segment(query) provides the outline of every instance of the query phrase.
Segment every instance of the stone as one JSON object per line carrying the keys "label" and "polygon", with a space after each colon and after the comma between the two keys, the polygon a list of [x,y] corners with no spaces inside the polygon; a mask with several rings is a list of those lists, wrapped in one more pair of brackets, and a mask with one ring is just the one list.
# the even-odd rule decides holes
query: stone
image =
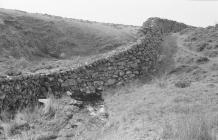
{"label": "stone", "polygon": [[131,78],[135,77],[135,74],[130,74],[129,77]]}
{"label": "stone", "polygon": [[133,73],[131,71],[127,71],[126,74],[128,75]]}
{"label": "stone", "polygon": [[123,76],[125,73],[122,71],[120,71],[119,74],[121,76]]}
{"label": "stone", "polygon": [[6,95],[0,90],[0,100],[3,100],[4,99]]}
{"label": "stone", "polygon": [[78,100],[72,99],[71,99],[69,103],[69,105],[82,105],[83,103],[83,102]]}
{"label": "stone", "polygon": [[72,85],[76,85],[76,81],[73,79],[68,79],[62,83],[62,86],[65,87]]}
{"label": "stone", "polygon": [[123,66],[127,65],[126,64],[125,62],[119,62],[118,65]]}
{"label": "stone", "polygon": [[134,71],[133,73],[137,75],[140,74],[139,71]]}
{"label": "stone", "polygon": [[124,84],[125,83],[121,82],[119,82],[115,85],[120,86]]}
{"label": "stone", "polygon": [[102,91],[104,90],[104,87],[102,86],[100,86],[96,88],[99,90]]}
{"label": "stone", "polygon": [[64,81],[62,79],[58,79],[58,82],[63,83]]}
{"label": "stone", "polygon": [[69,96],[72,96],[72,93],[69,91],[68,91],[65,93]]}
{"label": "stone", "polygon": [[94,81],[94,86],[100,86],[104,84],[104,82],[102,81]]}
{"label": "stone", "polygon": [[107,79],[106,85],[108,86],[112,85],[116,83],[116,79],[109,79],[108,81]]}

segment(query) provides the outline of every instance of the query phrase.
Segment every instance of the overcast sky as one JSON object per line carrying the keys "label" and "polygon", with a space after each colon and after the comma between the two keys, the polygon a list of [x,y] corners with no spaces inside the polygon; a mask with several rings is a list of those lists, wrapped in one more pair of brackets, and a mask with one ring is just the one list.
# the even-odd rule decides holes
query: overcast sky
{"label": "overcast sky", "polygon": [[30,12],[43,13],[73,18],[104,22],[118,23],[125,24],[138,25],[142,25],[143,21],[150,17],[159,17],[166,18],[183,22],[190,25],[199,26],[204,26],[213,25],[218,22],[218,0],[0,0],[0,7],[8,9],[16,9]]}

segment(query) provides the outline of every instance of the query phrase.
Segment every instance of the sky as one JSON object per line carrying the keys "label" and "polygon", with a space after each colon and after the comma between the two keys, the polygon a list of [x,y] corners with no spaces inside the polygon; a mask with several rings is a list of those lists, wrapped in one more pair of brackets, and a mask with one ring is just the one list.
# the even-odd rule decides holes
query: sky
{"label": "sky", "polygon": [[204,27],[218,23],[218,0],[0,0],[0,8],[15,9],[35,13],[45,13],[53,15],[67,17],[71,18],[88,20],[102,22],[117,23],[121,24],[134,25],[141,25],[147,18],[152,17],[158,17],[165,18],[178,21],[183,22],[190,25]]}

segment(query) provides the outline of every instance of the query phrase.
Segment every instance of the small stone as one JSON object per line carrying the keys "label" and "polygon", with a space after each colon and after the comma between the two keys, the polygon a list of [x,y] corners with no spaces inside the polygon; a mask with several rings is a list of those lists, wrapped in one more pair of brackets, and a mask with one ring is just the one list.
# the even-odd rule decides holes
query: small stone
{"label": "small stone", "polygon": [[69,91],[68,91],[65,93],[69,96],[72,96],[72,93]]}
{"label": "small stone", "polygon": [[138,75],[139,73],[139,71],[134,71],[134,74]]}
{"label": "small stone", "polygon": [[134,64],[130,64],[130,67],[134,68],[138,67],[138,64],[136,63],[132,63]]}
{"label": "small stone", "polygon": [[116,75],[113,75],[113,78],[118,78],[120,76]]}
{"label": "small stone", "polygon": [[96,88],[101,91],[105,89],[104,88],[103,86],[100,86]]}
{"label": "small stone", "polygon": [[94,86],[96,87],[101,86],[105,83],[102,81],[94,81]]}
{"label": "small stone", "polygon": [[123,76],[125,73],[122,71],[120,71],[119,74],[121,76]]}
{"label": "small stone", "polygon": [[55,79],[52,77],[47,78],[50,80],[48,81],[53,81]]}
{"label": "small stone", "polygon": [[106,85],[109,85],[107,86],[112,85],[116,83],[116,79],[109,79],[106,83]]}
{"label": "small stone", "polygon": [[131,71],[127,71],[126,74],[128,75],[133,73]]}
{"label": "small stone", "polygon": [[86,92],[88,94],[92,93],[91,92],[91,90],[90,89],[86,89],[85,93]]}
{"label": "small stone", "polygon": [[123,82],[118,82],[116,85],[118,86],[123,85]]}
{"label": "small stone", "polygon": [[79,105],[84,104],[82,103],[84,102],[80,101],[74,99],[71,99],[69,103],[69,105]]}
{"label": "small stone", "polygon": [[[65,87],[73,85],[76,85],[76,81],[73,79],[68,79],[62,83],[62,86]],[[79,83],[79,80],[78,81]]]}
{"label": "small stone", "polygon": [[3,94],[4,93],[0,91],[0,99],[3,100],[6,96],[7,95]]}
{"label": "small stone", "polygon": [[131,78],[135,77],[135,74],[130,74],[129,77]]}

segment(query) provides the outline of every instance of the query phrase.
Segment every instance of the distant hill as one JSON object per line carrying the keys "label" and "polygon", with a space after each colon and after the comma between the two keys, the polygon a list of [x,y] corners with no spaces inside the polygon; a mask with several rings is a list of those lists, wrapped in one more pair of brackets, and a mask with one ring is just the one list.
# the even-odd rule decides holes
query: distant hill
{"label": "distant hill", "polygon": [[43,14],[33,14],[21,11],[13,10],[0,9],[0,65],[2,66],[0,69],[4,67],[3,64],[6,65],[5,67],[11,66],[14,61],[20,60],[25,61],[29,63],[48,60],[53,59],[70,59],[76,56],[88,56],[97,54],[109,51],[122,45],[127,44],[136,40],[137,36],[137,31],[139,27],[126,25],[93,22],[89,21],[65,18]]}
{"label": "distant hill", "polygon": [[17,58],[21,57],[25,57],[30,59],[36,57],[69,57],[73,55],[90,55],[98,53],[105,50],[110,50],[116,47],[129,42],[135,40],[136,36],[136,31],[138,27],[122,25],[101,23],[93,22],[82,20],[70,19],[47,15],[39,14],[31,14],[21,11],[0,9],[0,56],[8,57],[11,56]]}

